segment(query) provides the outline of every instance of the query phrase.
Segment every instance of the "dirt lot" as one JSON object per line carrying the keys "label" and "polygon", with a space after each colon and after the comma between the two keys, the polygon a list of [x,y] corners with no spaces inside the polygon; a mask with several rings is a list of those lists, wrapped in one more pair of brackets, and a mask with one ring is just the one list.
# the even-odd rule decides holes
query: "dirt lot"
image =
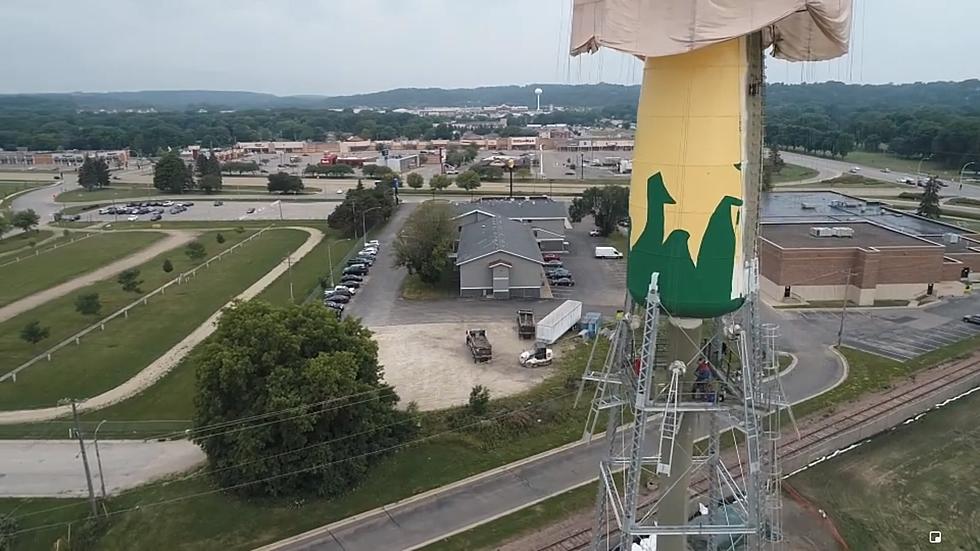
{"label": "dirt lot", "polygon": [[492,322],[479,324],[486,329],[493,348],[493,360],[485,363],[474,363],[464,342],[464,327],[457,323],[440,323],[384,326],[372,328],[379,345],[380,362],[384,367],[385,379],[396,388],[404,406],[414,400],[422,410],[438,409],[466,403],[473,386],[480,384],[489,388],[492,396],[513,394],[537,384],[545,378],[551,368],[530,370],[519,366],[517,359],[520,352],[532,346],[532,341],[518,339],[513,322]]}

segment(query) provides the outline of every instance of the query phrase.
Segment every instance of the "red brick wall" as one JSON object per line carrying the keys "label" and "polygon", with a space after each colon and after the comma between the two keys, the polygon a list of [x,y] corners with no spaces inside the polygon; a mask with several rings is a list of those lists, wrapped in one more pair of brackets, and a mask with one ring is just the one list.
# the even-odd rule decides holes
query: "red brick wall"
{"label": "red brick wall", "polygon": [[[880,284],[926,283],[959,279],[958,270],[955,278],[948,278],[943,266],[943,251],[942,247],[916,248],[890,248],[879,250],[848,248],[810,249],[780,249],[768,241],[759,240],[760,274],[779,285],[844,285],[847,280],[847,272],[852,271],[851,284],[864,289],[873,288]],[[980,253],[974,258],[980,266]]]}

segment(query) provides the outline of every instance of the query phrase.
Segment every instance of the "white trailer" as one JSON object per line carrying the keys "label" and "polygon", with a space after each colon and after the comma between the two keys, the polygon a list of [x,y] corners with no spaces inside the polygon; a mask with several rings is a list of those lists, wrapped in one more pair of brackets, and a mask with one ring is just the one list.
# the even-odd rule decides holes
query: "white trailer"
{"label": "white trailer", "polygon": [[623,258],[623,254],[614,247],[604,246],[595,247],[594,258],[619,259]]}
{"label": "white trailer", "polygon": [[582,303],[579,301],[567,300],[538,322],[536,328],[536,341],[547,346],[554,343],[580,320],[582,315]]}

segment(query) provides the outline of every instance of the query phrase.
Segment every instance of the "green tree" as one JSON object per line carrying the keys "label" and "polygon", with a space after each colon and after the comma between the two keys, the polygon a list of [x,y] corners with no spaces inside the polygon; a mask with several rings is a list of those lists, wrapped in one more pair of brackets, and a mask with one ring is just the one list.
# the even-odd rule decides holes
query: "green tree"
{"label": "green tree", "polygon": [[606,236],[615,231],[617,222],[628,217],[629,188],[622,186],[611,185],[607,186],[586,188],[581,197],[573,199],[569,211],[570,221],[579,222],[588,215],[592,216],[601,235]]}
{"label": "green tree", "polygon": [[241,162],[243,161],[231,161],[220,164],[221,172],[242,174],[247,173],[254,173],[260,170],[259,164],[255,161]]}
{"label": "green tree", "polygon": [[220,163],[217,158],[213,153],[206,155],[202,152],[197,157],[195,161],[195,172],[198,177],[198,187],[206,193],[212,193],[220,190],[222,186],[222,168]]}
{"label": "green tree", "polygon": [[490,392],[488,388],[482,385],[475,385],[471,390],[468,401],[468,406],[471,412],[475,415],[483,415],[487,412],[490,400]]}
{"label": "green tree", "polygon": [[474,168],[473,171],[477,173],[482,178],[488,180],[499,180],[504,178],[505,170],[501,167],[489,165],[482,165]]}
{"label": "green tree", "polygon": [[21,339],[29,343],[34,346],[46,338],[50,335],[50,328],[42,326],[39,321],[35,320],[30,322],[22,328],[20,335]]}
{"label": "green tree", "polygon": [[170,273],[172,272],[174,268],[172,263],[170,259],[168,258],[166,259],[165,259],[162,266],[162,270],[166,273]]}
{"label": "green tree", "polygon": [[218,232],[216,236],[216,241],[217,243],[222,244],[226,242],[226,238],[224,237],[222,233]]}
{"label": "green tree", "polygon": [[185,247],[185,254],[193,261],[199,261],[206,257],[207,254],[204,245],[198,241],[192,241]]}
{"label": "green tree", "polygon": [[299,177],[282,172],[274,174],[269,174],[268,179],[267,188],[270,193],[290,193],[294,194],[302,191],[304,187],[301,177]]}
{"label": "green tree", "polygon": [[141,293],[140,285],[143,283],[143,279],[139,279],[140,274],[140,270],[133,268],[122,271],[117,278],[117,282],[121,285],[124,291],[136,293]]}
{"label": "green tree", "polygon": [[532,176],[531,170],[528,168],[520,168],[515,171],[515,177],[522,180],[526,180],[531,178]]}
{"label": "green tree", "polygon": [[433,193],[433,197],[435,197],[436,192],[448,188],[452,183],[452,179],[445,175],[439,174],[435,174],[430,178],[429,183],[430,188]]}
{"label": "green tree", "polygon": [[87,293],[77,296],[75,302],[75,308],[77,312],[83,315],[98,315],[102,307],[99,294],[97,293]]}
{"label": "green tree", "polygon": [[406,184],[410,187],[414,189],[421,189],[424,185],[424,177],[420,174],[416,172],[412,172],[406,176]]}
{"label": "green tree", "polygon": [[476,171],[468,170],[458,175],[456,182],[456,186],[471,192],[481,186],[480,176]]}
{"label": "green tree", "polygon": [[371,164],[367,164],[362,167],[362,175],[370,177],[379,178],[387,174],[392,174],[395,172],[387,166]]}
{"label": "green tree", "polygon": [[346,236],[354,236],[362,227],[370,228],[384,220],[389,219],[394,210],[394,198],[391,188],[381,184],[368,188],[359,183],[354,189],[348,190],[343,201],[327,218],[327,223],[331,228],[339,230]]}
{"label": "green tree", "polygon": [[80,186],[89,191],[99,188],[105,187],[109,185],[109,168],[105,159],[85,156],[82,166],[78,169],[78,182]]}
{"label": "green tree", "polygon": [[193,175],[184,162],[175,151],[171,151],[164,154],[157,162],[154,168],[153,184],[155,188],[168,193],[182,193],[192,189],[194,185]]}
{"label": "green tree", "polygon": [[453,268],[449,255],[452,251],[454,229],[452,219],[453,213],[449,205],[439,202],[425,202],[416,209],[408,219],[394,243],[395,266],[405,266],[410,274],[415,274],[425,283],[435,283]]}
{"label": "green tree", "polygon": [[924,187],[924,191],[921,197],[919,205],[916,212],[918,215],[933,219],[939,219],[941,215],[940,200],[939,192],[940,188],[939,181],[933,177],[928,180]]}
{"label": "green tree", "polygon": [[335,496],[352,488],[369,475],[371,466],[388,450],[414,436],[416,428],[409,415],[396,409],[398,395],[382,380],[376,345],[369,331],[352,318],[338,319],[316,304],[278,308],[256,300],[237,304],[224,312],[216,330],[204,346],[196,369],[195,426],[194,438],[207,455],[208,468],[218,485],[247,495],[276,497],[304,495]]}
{"label": "green tree", "polygon": [[26,232],[30,231],[33,227],[38,225],[40,221],[39,215],[32,209],[25,209],[27,210],[18,211],[14,213],[11,219],[11,224],[16,227]]}

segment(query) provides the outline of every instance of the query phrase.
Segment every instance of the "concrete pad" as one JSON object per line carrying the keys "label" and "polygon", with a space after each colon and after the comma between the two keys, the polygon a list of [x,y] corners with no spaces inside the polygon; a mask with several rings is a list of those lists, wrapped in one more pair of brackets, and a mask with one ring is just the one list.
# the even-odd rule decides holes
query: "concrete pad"
{"label": "concrete pad", "polygon": [[[394,386],[404,407],[414,400],[423,411],[466,404],[473,386],[482,385],[490,389],[492,397],[514,394],[538,384],[550,373],[552,368],[525,369],[518,364],[519,353],[534,346],[532,341],[518,339],[513,322],[482,322],[469,325],[462,323],[440,323],[384,326],[372,328],[379,346],[379,359],[384,368],[384,379]],[[469,327],[486,329],[493,351],[493,360],[483,363],[474,363],[465,342],[465,330]]]}

